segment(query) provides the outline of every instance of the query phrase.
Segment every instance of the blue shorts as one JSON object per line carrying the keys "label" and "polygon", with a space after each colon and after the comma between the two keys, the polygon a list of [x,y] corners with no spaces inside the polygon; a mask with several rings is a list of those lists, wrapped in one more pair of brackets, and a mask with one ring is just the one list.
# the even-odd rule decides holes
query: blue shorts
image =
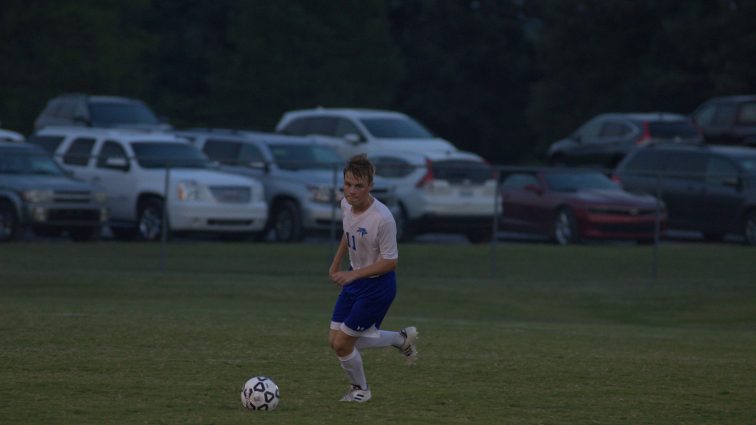
{"label": "blue shorts", "polygon": [[396,295],[396,273],[392,271],[378,277],[358,279],[343,287],[334,307],[332,317],[331,329],[340,329],[351,336],[361,336],[366,333],[373,332],[379,328]]}

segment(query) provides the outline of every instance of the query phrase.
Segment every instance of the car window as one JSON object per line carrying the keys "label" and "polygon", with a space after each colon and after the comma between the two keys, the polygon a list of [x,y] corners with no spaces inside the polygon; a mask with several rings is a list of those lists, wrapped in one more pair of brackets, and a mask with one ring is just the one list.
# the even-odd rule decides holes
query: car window
{"label": "car window", "polygon": [[356,126],[353,123],[346,119],[338,119],[336,123],[335,132],[335,136],[339,137],[343,137],[349,134],[356,134],[361,137],[363,136]]}
{"label": "car window", "polygon": [[733,104],[719,104],[712,120],[712,125],[719,126],[727,126],[731,125],[734,121],[737,107]]}
{"label": "car window", "polygon": [[676,152],[670,155],[666,166],[666,170],[669,178],[696,181],[703,181],[706,169],[707,159],[704,155],[694,153],[680,152]]}
{"label": "car window", "polygon": [[73,141],[63,156],[63,163],[68,165],[85,166],[87,165],[92,154],[92,150],[96,139],[88,138],[81,138]]}
{"label": "car window", "polygon": [[376,168],[376,175],[388,178],[400,178],[405,177],[415,171],[415,167],[407,161],[401,158],[395,157],[382,157],[380,158],[375,158],[373,162]]}
{"label": "car window", "polygon": [[144,104],[140,102],[90,102],[89,106],[90,112],[90,119],[93,126],[111,126],[121,124],[132,124],[155,125],[159,124],[159,120],[151,110]]}
{"label": "car window", "polygon": [[107,163],[107,158],[121,158],[126,159],[128,165],[128,157],[123,147],[117,142],[108,140],[109,141],[105,141],[99,152],[97,159],[97,168],[111,168]]}
{"label": "car window", "polygon": [[699,124],[705,126],[711,125],[716,111],[716,105],[714,104],[704,105],[699,111],[695,112],[694,120]]}
{"label": "car window", "polygon": [[502,181],[501,186],[502,188],[517,189],[523,189],[529,185],[534,185],[538,186],[539,184],[537,177],[531,174],[521,173],[515,173],[509,175]]}
{"label": "car window", "polygon": [[598,118],[594,118],[586,123],[578,129],[575,135],[581,139],[581,141],[590,140],[599,137],[603,122],[603,119]]}
{"label": "car window", "polygon": [[605,175],[599,172],[551,172],[543,174],[549,188],[554,191],[561,192],[572,192],[583,189],[619,190],[619,186]]}
{"label": "car window", "polygon": [[173,168],[209,168],[209,160],[201,151],[194,146],[186,143],[156,142],[145,141],[137,141],[130,144],[136,156],[137,161],[142,168],[164,168],[169,165]]}
{"label": "car window", "polygon": [[624,167],[625,172],[640,174],[649,173],[655,173],[663,170],[664,164],[664,156],[663,152],[651,150],[641,150],[638,151],[628,159],[627,163]]}
{"label": "car window", "polygon": [[329,136],[334,136],[336,132],[337,119],[333,117],[317,117],[312,119],[309,123],[308,134],[315,134]]}
{"label": "car window", "polygon": [[651,137],[664,139],[687,138],[694,138],[698,136],[698,132],[691,122],[685,121],[661,122],[650,122],[648,125],[649,133]]}
{"label": "car window", "polygon": [[341,158],[334,150],[322,146],[312,145],[296,145],[277,144],[268,146],[275,160],[279,167],[289,170],[308,169],[326,169],[330,170],[344,163]]}
{"label": "car window", "polygon": [[222,164],[231,165],[238,165],[240,160],[239,154],[242,144],[241,142],[211,139],[205,143],[202,150],[211,160],[216,161]]}
{"label": "car window", "polygon": [[632,127],[625,123],[620,121],[607,121],[601,126],[600,136],[609,138],[610,137],[620,137],[628,135],[632,132]]}
{"label": "car window", "polygon": [[244,164],[249,164],[254,162],[258,163],[262,163],[266,162],[264,155],[258,147],[248,143],[243,143],[240,149],[239,156],[239,160]]}
{"label": "car window", "polygon": [[64,139],[64,136],[52,136],[36,135],[32,135],[27,138],[27,142],[37,145],[41,147],[46,151],[52,154],[54,154]]}
{"label": "car window", "polygon": [[712,185],[723,185],[727,182],[737,181],[739,175],[738,170],[732,162],[723,158],[711,157],[708,161],[706,167],[706,183]]}
{"label": "car window", "polygon": [[404,139],[408,138],[415,139],[422,139],[433,138],[432,133],[416,121],[408,117],[387,117],[385,118],[363,118],[360,121],[367,129],[370,134],[377,138],[400,139]]}
{"label": "car window", "polygon": [[747,125],[756,125],[756,102],[751,102],[742,104],[739,111],[737,120],[738,124]]}
{"label": "car window", "polygon": [[465,182],[481,184],[487,180],[493,179],[494,171],[492,167],[486,163],[477,161],[463,160],[444,160],[431,162],[431,170],[435,179],[448,181],[452,183],[460,183]]}
{"label": "car window", "polygon": [[16,150],[4,149],[0,151],[0,175],[29,175],[27,174],[42,175],[61,176],[65,174],[58,165],[45,153],[28,150]]}

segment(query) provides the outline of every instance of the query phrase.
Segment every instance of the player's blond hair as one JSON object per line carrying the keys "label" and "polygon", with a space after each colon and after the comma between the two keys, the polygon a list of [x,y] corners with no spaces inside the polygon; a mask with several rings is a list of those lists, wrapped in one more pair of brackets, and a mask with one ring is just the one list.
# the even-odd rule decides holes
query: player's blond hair
{"label": "player's blond hair", "polygon": [[351,173],[356,178],[360,179],[365,178],[368,184],[373,184],[373,177],[375,173],[375,167],[369,160],[366,154],[359,154],[350,158],[343,171],[344,177],[346,177],[347,172]]}

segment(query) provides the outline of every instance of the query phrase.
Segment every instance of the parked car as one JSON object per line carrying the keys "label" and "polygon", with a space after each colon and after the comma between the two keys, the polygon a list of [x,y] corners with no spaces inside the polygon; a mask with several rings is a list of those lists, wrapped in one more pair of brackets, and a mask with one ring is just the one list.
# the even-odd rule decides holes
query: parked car
{"label": "parked car", "polygon": [[0,142],[4,141],[7,142],[24,142],[24,136],[17,132],[5,129],[0,128]]}
{"label": "parked car", "polygon": [[417,152],[393,151],[376,151],[368,155],[376,167],[376,174],[396,184],[401,215],[397,221],[397,233],[400,241],[410,241],[417,235],[431,232],[464,233],[471,242],[482,242],[489,241],[493,234],[493,221],[495,206],[496,182],[494,168],[478,155],[464,151],[418,153]]}
{"label": "parked car", "polygon": [[91,95],[77,93],[59,95],[50,100],[34,122],[35,129],[39,129],[49,126],[78,126],[112,128],[112,127],[166,130],[171,126],[157,117],[150,107],[141,100],[130,98],[114,96]]}
{"label": "parked car", "polygon": [[330,144],[345,158],[361,153],[384,150],[398,150],[422,152],[440,151],[445,152],[457,150],[451,143],[435,136],[422,125],[412,118],[400,112],[365,109],[316,108],[285,112],[276,127],[276,131],[288,135],[311,136],[320,136],[321,142]]}
{"label": "parked car", "polygon": [[707,143],[714,144],[743,145],[756,147],[756,95],[741,95],[735,96],[716,97],[706,101],[693,112],[692,118],[696,125],[700,128]]}
{"label": "parked car", "polygon": [[210,160],[198,149],[187,141],[174,135],[131,130],[97,129],[81,127],[47,127],[31,135],[28,141],[42,146],[53,152],[60,164],[78,177],[101,186],[106,191],[111,216],[110,229],[116,238],[129,239],[136,236],[144,240],[158,240],[162,235],[164,201],[167,193],[167,231],[180,232],[210,232],[236,238],[258,233],[263,230],[267,217],[267,209],[261,183],[255,180],[223,172],[213,168]]}
{"label": "parked car", "polygon": [[690,143],[702,143],[702,135],[689,118],[679,114],[664,112],[654,112],[650,113],[605,113],[594,117],[582,125],[570,136],[551,145],[546,153],[550,165],[589,165],[612,168],[635,146],[652,143],[665,142]]}
{"label": "parked car", "polygon": [[746,243],[756,245],[756,148],[711,145],[693,146],[658,145],[634,150],[619,164],[613,176],[628,190],[655,194],[659,193],[666,203],[669,213],[669,228],[700,231],[709,240],[721,240],[727,233],[737,233],[745,236]]}
{"label": "parked car", "polygon": [[561,245],[573,244],[587,239],[654,241],[656,228],[662,235],[666,228],[666,213],[664,205],[651,195],[638,195],[623,190],[607,176],[596,170],[559,168],[512,172],[504,176],[501,185],[502,210],[499,229],[545,235]]}
{"label": "parked car", "polygon": [[[308,233],[325,233],[333,229],[340,234],[341,209],[337,207],[343,193],[343,159],[329,146],[321,145],[308,138],[278,134],[217,129],[194,129],[177,131],[175,133],[190,140],[211,159],[220,163],[223,170],[255,178],[262,182],[269,209],[266,230],[272,230],[274,241],[287,242],[301,241]],[[374,181],[372,193],[398,215],[398,211],[393,189],[388,183],[377,177]]]}
{"label": "parked car", "polygon": [[67,234],[73,239],[79,241],[92,241],[99,238],[103,226],[107,219],[107,212],[105,194],[97,190],[90,184],[76,180],[67,175],[46,151],[36,146],[26,144],[4,142],[0,141],[0,242],[21,238],[26,228],[31,228],[35,233],[46,236]]}

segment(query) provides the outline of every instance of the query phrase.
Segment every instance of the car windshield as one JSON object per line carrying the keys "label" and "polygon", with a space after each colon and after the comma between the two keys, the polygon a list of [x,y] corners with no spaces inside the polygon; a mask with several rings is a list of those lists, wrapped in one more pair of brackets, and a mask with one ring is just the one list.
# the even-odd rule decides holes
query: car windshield
{"label": "car windshield", "polygon": [[141,141],[131,143],[139,165],[144,168],[165,168],[168,164],[172,168],[210,168],[210,161],[201,151],[194,146],[182,143],[174,143]]}
{"label": "car windshield", "polygon": [[598,172],[592,173],[546,173],[544,177],[550,189],[559,192],[574,192],[580,190],[590,189],[613,190],[619,190],[619,186],[606,176]]}
{"label": "car windshield", "polygon": [[11,150],[2,150],[0,153],[0,174],[5,175],[35,175],[58,176],[63,176],[64,172],[55,162],[55,161],[44,153],[38,152]]}
{"label": "car windshield", "polygon": [[289,170],[308,169],[332,169],[336,166],[341,166],[343,161],[339,155],[333,150],[322,146],[310,145],[291,145],[278,144],[269,146],[274,159],[280,168]]}
{"label": "car windshield", "polygon": [[365,118],[360,120],[367,129],[371,135],[377,138],[398,139],[422,139],[433,138],[432,134],[420,124],[412,119],[407,117],[387,117],[385,118]]}
{"label": "car windshield", "polygon": [[432,171],[434,178],[441,180],[445,180],[453,183],[466,182],[481,184],[487,180],[493,179],[493,168],[489,165],[483,162],[466,160],[447,160],[443,161],[436,161],[432,163]]}
{"label": "car windshield", "polygon": [[92,125],[104,127],[122,125],[158,125],[159,121],[155,115],[146,105],[136,102],[127,103],[123,102],[90,102],[90,109]]}
{"label": "car windshield", "polygon": [[665,139],[684,138],[686,139],[699,137],[699,135],[695,127],[690,122],[684,121],[678,121],[674,122],[649,122],[649,132],[652,137]]}

